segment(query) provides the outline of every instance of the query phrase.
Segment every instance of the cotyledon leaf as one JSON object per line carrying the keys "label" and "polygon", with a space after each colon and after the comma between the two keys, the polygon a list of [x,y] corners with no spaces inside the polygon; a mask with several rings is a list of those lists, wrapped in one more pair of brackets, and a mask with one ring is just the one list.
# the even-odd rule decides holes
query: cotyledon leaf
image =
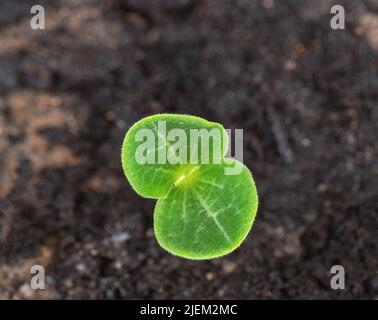
{"label": "cotyledon leaf", "polygon": [[[243,165],[241,173],[236,175],[225,175],[224,169],[226,164],[217,165],[210,164],[194,167],[190,173],[171,189],[167,197],[158,200],[154,215],[154,228],[157,239],[160,245],[172,254],[191,259],[210,259],[228,254],[239,246],[247,235],[253,223],[258,205],[257,191],[251,174],[248,168]],[[227,165],[233,165],[232,161]]]}
{"label": "cotyledon leaf", "polygon": [[[128,131],[125,137],[122,148],[122,164],[124,172],[131,185],[139,195],[149,198],[161,198],[166,196],[177,180],[198,165],[189,161],[194,148],[190,148],[190,131],[193,129],[206,129],[209,133],[212,129],[216,129],[220,132],[221,144],[220,157],[224,156],[227,152],[228,140],[228,135],[221,124],[209,121],[195,116],[168,114],[156,114],[158,115],[149,116],[135,123]],[[184,131],[187,138],[185,143],[186,147],[185,152],[187,159],[187,163],[180,163],[181,156],[179,150],[173,147],[176,143],[169,138],[169,132],[173,129],[180,129]],[[148,130],[153,133],[154,144],[151,148],[146,147],[144,152],[140,152],[142,145],[148,139],[141,141],[141,136]],[[211,164],[213,159],[213,139],[207,139],[208,143],[205,147],[209,152],[209,158]],[[159,163],[159,152],[164,149],[166,156],[164,160],[171,159],[176,160],[177,163],[166,161],[166,163]],[[140,163],[136,160],[138,154],[150,159],[154,160],[153,163]],[[201,162],[201,143],[198,146],[198,158],[200,164]],[[179,143],[179,139],[177,136],[177,143]]]}

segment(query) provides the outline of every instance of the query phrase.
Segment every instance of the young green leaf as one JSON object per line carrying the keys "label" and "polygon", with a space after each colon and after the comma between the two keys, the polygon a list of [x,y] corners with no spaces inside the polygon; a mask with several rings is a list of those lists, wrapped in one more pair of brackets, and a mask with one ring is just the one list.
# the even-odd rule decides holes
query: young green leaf
{"label": "young green leaf", "polygon": [[[218,158],[220,158],[226,154],[228,145],[228,136],[222,125],[195,116],[166,114],[160,114],[149,116],[137,122],[130,128],[125,137],[122,149],[122,163],[125,174],[134,190],[141,196],[149,198],[160,198],[166,196],[174,182],[178,179],[186,172],[197,164],[190,161],[191,156],[197,155],[198,163],[201,163],[202,155],[202,145],[198,145],[196,149],[190,147],[191,130],[207,130],[203,132],[218,134],[220,138],[219,142],[220,146]],[[204,148],[210,152],[207,160],[213,164],[213,140],[210,136],[205,142]],[[179,154],[179,146],[185,146],[184,154]],[[182,129],[185,135],[177,137]]]}
{"label": "young green leaf", "polygon": [[[127,133],[122,148],[122,163],[125,174],[135,191],[142,196],[159,199],[156,205],[154,215],[154,229],[159,244],[172,254],[191,259],[210,259],[228,254],[240,245],[247,235],[254,220],[258,204],[257,191],[251,174],[247,167],[235,160],[224,158],[228,147],[228,136],[222,125],[197,117],[184,115],[160,114],[147,117],[134,124]],[[242,169],[237,174],[229,167]]]}
{"label": "young green leaf", "polygon": [[232,251],[240,245],[247,235],[252,225],[256,212],[258,202],[256,188],[250,172],[244,165],[241,174],[235,175],[224,175],[225,164],[219,165],[202,165],[171,190],[166,198],[158,200],[155,210],[154,219],[154,229],[159,244],[168,251],[179,256],[192,259],[207,259],[222,256]]}

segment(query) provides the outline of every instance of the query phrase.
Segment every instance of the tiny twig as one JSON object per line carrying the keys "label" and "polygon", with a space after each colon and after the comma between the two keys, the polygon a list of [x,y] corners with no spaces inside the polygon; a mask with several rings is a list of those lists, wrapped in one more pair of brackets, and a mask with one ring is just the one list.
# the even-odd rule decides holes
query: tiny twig
{"label": "tiny twig", "polygon": [[271,128],[277,144],[278,150],[281,156],[287,165],[293,163],[294,159],[293,153],[291,149],[285,133],[282,124],[281,120],[278,113],[270,106],[268,106],[267,109],[269,121],[271,122]]}

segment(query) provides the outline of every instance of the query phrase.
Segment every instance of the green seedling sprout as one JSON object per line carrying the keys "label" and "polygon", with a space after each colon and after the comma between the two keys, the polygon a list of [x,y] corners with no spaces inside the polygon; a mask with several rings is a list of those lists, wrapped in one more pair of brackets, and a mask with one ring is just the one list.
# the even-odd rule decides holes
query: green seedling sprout
{"label": "green seedling sprout", "polygon": [[[158,114],[141,119],[127,131],[122,148],[122,164],[125,175],[136,192],[143,197],[158,199],[154,212],[154,230],[158,243],[170,253],[184,258],[198,260],[216,258],[230,253],[243,242],[251,228],[257,211],[258,199],[254,181],[248,168],[236,160],[225,157],[228,147],[228,136],[222,125],[195,116],[167,114]],[[237,165],[241,169],[238,174],[230,175],[225,174],[226,169]],[[209,133],[219,132],[221,143],[216,143],[215,136],[204,138]],[[197,144],[186,137],[197,137]],[[198,136],[191,135],[196,130],[203,133]],[[175,132],[180,134],[170,135],[170,131]]]}

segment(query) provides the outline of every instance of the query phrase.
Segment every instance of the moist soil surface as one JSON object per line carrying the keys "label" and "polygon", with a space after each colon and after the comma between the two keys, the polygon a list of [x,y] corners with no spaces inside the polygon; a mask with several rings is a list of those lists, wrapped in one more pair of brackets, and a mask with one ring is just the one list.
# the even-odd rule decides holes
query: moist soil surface
{"label": "moist soil surface", "polygon": [[[0,9],[0,298],[23,299],[49,298],[68,299],[114,298],[183,299],[271,299],[286,298],[317,299],[378,298],[377,256],[378,200],[378,2],[371,0],[336,1],[346,8],[346,30],[331,30],[330,23],[332,1],[294,0],[283,1],[149,0],[89,0],[39,1],[46,9],[46,30],[30,29],[30,9],[35,1],[1,0]],[[127,129],[144,116],[162,112],[191,114],[222,123],[226,129],[244,129],[244,162],[252,171],[259,191],[260,205],[252,231],[241,247],[228,256],[208,261],[189,261],[171,255],[158,246],[153,231],[154,200],[142,199],[132,189],[121,171],[120,148]],[[46,291],[30,290],[30,267],[36,264],[44,265],[46,273]],[[330,285],[332,265],[343,265],[346,275],[346,290],[333,290]]]}

